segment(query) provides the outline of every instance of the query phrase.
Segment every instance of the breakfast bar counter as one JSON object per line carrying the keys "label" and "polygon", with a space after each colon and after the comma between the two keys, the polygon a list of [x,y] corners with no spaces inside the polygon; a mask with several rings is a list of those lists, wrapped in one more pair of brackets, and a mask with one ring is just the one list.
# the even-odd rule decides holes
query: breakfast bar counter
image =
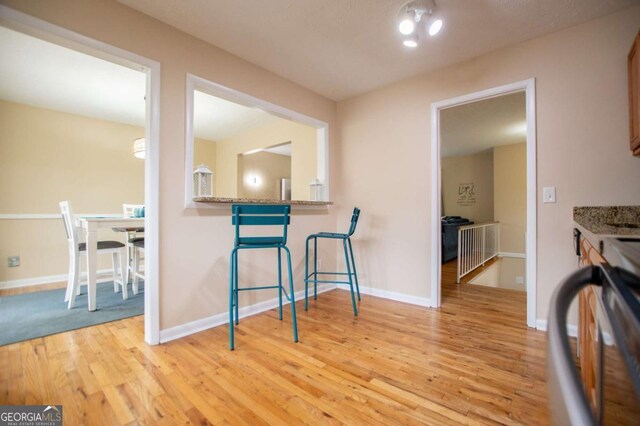
{"label": "breakfast bar counter", "polygon": [[264,199],[234,198],[218,197],[194,197],[193,202],[208,203],[231,204],[268,204],[291,205],[323,206],[333,205],[333,202],[329,201],[319,201],[297,200],[286,200]]}

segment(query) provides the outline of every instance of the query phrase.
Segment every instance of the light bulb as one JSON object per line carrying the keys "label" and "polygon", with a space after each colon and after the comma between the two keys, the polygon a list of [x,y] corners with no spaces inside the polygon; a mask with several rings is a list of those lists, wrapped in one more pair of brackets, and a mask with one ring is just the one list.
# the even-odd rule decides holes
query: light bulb
{"label": "light bulb", "polygon": [[407,47],[413,48],[417,47],[418,43],[418,36],[415,34],[413,34],[403,40],[403,45]]}
{"label": "light bulb", "polygon": [[432,36],[436,35],[442,28],[443,24],[443,20],[437,19],[433,21],[429,27],[429,35]]}
{"label": "light bulb", "polygon": [[409,17],[405,17],[400,23],[398,27],[400,33],[404,35],[408,35],[414,32],[415,28],[415,24],[414,20]]}
{"label": "light bulb", "polygon": [[413,40],[404,40],[403,43],[404,46],[413,48],[417,47],[417,42]]}

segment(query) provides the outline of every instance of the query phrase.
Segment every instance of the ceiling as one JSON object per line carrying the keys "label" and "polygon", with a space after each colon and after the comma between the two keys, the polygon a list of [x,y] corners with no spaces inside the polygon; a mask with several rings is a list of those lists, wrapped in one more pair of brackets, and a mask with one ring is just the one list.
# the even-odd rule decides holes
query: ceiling
{"label": "ceiling", "polygon": [[144,127],[145,109],[146,76],[143,72],[137,71],[29,36],[0,26],[0,99],[75,114]]}
{"label": "ceiling", "polygon": [[287,156],[291,157],[292,155],[292,144],[290,143],[286,143],[280,145],[265,149],[262,151],[275,154]]}
{"label": "ceiling", "polygon": [[195,91],[194,96],[194,132],[197,137],[209,140],[216,141],[224,140],[246,131],[272,123],[279,120],[283,120],[257,108],[252,108],[237,104],[199,91]]}
{"label": "ceiling", "polygon": [[438,0],[436,12],[444,21],[444,27],[436,37],[423,40],[416,49],[402,46],[395,19],[404,0],[246,0],[239,1],[219,0],[117,0],[122,3],[217,46],[327,97],[334,100],[342,100],[420,73],[463,61],[503,47],[511,45],[590,20],[638,4],[638,0]]}
{"label": "ceiling", "polygon": [[525,91],[470,103],[442,110],[440,116],[441,154],[445,157],[476,154],[498,146],[526,142],[526,98]]}

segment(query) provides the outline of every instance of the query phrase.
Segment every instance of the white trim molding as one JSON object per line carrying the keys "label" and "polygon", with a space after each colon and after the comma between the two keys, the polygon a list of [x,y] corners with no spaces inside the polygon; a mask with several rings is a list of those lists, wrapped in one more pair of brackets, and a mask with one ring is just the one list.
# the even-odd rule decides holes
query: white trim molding
{"label": "white trim molding", "polygon": [[[184,324],[166,329],[160,331],[160,342],[164,343],[222,325],[229,323],[229,313],[226,311],[221,313]],[[278,307],[278,299],[274,298],[245,307],[239,308],[239,317],[243,318],[255,315]],[[336,285],[328,285],[319,285],[317,291],[321,293],[335,289]],[[295,293],[295,297],[298,302],[304,299],[304,289]],[[283,299],[283,306],[290,304],[290,302]]]}
{"label": "white trim molding", "polygon": [[7,27],[83,53],[145,73],[147,77],[145,130],[146,146],[145,177],[145,238],[146,242],[145,255],[146,278],[145,283],[145,341],[149,344],[159,344],[159,254],[158,243],[159,221],[159,180],[160,155],[159,150],[160,120],[160,63],[156,61],[50,23],[0,4],[0,24]]}
{"label": "white trim molding", "polygon": [[[0,214],[0,220],[43,220],[62,219],[61,213],[53,214],[33,214],[17,213],[15,214]],[[123,214],[76,214],[76,217],[99,218],[106,218],[121,217]]]}
{"label": "white trim molding", "polygon": [[[222,209],[230,208],[230,204],[204,203],[197,203],[193,201],[194,194],[193,185],[194,133],[194,91],[197,90],[244,106],[260,109],[278,117],[312,127],[317,128],[317,178],[323,184],[322,201],[330,201],[329,144],[329,127],[328,123],[272,103],[192,74],[187,73],[186,84],[185,149],[185,208]],[[294,209],[318,209],[318,206],[294,206]],[[319,206],[323,210],[327,210],[327,206]]]}
{"label": "white trim molding", "polygon": [[[369,287],[359,286],[360,292],[362,294],[370,295],[376,297],[410,304],[425,307],[431,307],[431,300],[428,298],[410,295],[402,293]],[[345,287],[339,287],[340,290],[349,291],[349,289]]]}
{"label": "white trim molding", "polygon": [[536,140],[535,79],[529,79],[453,98],[432,103],[431,108],[431,198],[430,202],[431,222],[430,228],[431,234],[431,272],[430,276],[431,300],[431,307],[439,307],[441,303],[441,228],[440,218],[441,206],[441,170],[440,147],[440,110],[517,92],[525,92],[526,98],[527,139],[526,143],[527,157],[527,198],[526,251],[527,315],[527,326],[536,327],[537,255],[536,249],[537,245],[537,185]]}
{"label": "white trim molding", "polygon": [[[572,324],[567,324],[567,332],[570,338],[571,337],[578,337],[578,328],[576,325]],[[538,330],[547,332],[547,320],[543,319],[537,319],[536,322],[535,328]]]}
{"label": "white trim molding", "polygon": [[[0,281],[0,290],[18,288],[64,282],[68,281],[68,274],[59,274],[57,275],[41,276],[37,277],[20,279],[14,280]],[[113,278],[113,269],[104,269],[96,271],[97,282],[102,282],[111,281]],[[82,272],[80,276],[82,281],[82,279],[86,281],[86,272]]]}
{"label": "white trim molding", "polygon": [[520,258],[524,259],[526,258],[526,254],[525,253],[509,252],[499,252],[498,255],[499,257],[514,258]]}

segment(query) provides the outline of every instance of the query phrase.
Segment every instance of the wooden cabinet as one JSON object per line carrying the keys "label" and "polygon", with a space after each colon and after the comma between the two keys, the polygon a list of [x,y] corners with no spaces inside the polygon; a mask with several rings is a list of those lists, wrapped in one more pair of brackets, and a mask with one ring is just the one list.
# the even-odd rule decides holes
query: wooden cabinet
{"label": "wooden cabinet", "polygon": [[[596,286],[589,286],[580,292],[579,299],[578,353],[580,361],[580,365],[581,375],[588,401],[594,409],[597,403],[596,381],[598,364],[597,353],[597,335],[596,306],[597,303]],[[604,263],[604,259],[588,240],[581,236],[580,245],[580,266],[593,265]]]}
{"label": "wooden cabinet", "polygon": [[628,56],[628,79],[629,101],[629,110],[630,120],[629,124],[630,132],[630,147],[634,155],[640,156],[640,31],[636,37]]}

